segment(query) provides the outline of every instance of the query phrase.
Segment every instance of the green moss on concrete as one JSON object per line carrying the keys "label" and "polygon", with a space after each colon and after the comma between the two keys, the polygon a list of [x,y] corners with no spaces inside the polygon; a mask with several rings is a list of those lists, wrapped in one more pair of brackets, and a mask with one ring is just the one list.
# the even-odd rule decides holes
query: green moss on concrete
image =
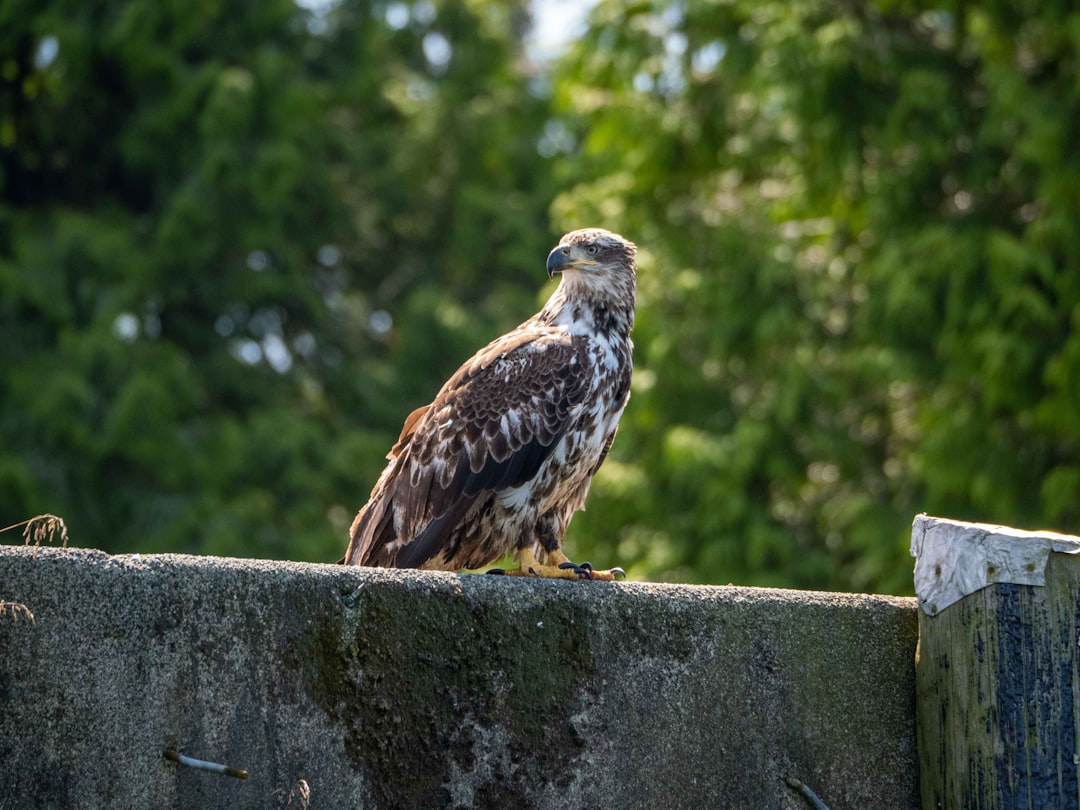
{"label": "green moss on concrete", "polygon": [[[47,805],[88,807],[262,808],[285,800],[289,786],[304,778],[318,807],[395,808],[529,807],[544,810],[791,806],[800,804],[784,777],[803,778],[830,806],[907,810],[919,806],[912,713],[915,600],[744,589],[617,583],[570,583],[286,563],[177,557],[114,557],[92,552],[0,548],[0,593],[33,609],[36,621],[0,632],[0,716],[0,808]],[[164,746],[250,770],[245,782],[179,767],[161,758]]]}
{"label": "green moss on concrete", "polygon": [[[334,722],[344,728],[347,753],[354,767],[367,773],[380,806],[449,806],[453,800],[447,786],[452,762],[465,774],[476,768],[477,734],[497,728],[505,736],[510,758],[509,779],[498,786],[500,802],[524,801],[529,789],[524,780],[556,780],[568,773],[567,765],[581,750],[582,742],[569,719],[587,698],[583,688],[593,670],[593,657],[582,608],[560,599],[511,607],[472,601],[456,588],[420,590],[368,585],[357,596],[353,608],[329,616],[311,633],[298,639],[292,663],[310,696]],[[513,765],[527,758],[531,765],[527,774]]]}

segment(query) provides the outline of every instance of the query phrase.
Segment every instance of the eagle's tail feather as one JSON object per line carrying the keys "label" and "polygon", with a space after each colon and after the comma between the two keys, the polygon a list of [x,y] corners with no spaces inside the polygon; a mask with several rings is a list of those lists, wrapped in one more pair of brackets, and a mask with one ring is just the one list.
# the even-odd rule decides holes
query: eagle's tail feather
{"label": "eagle's tail feather", "polygon": [[350,533],[350,542],[343,563],[347,565],[388,566],[394,565],[386,549],[395,538],[393,524],[393,507],[386,497],[371,500],[358,514],[352,525]]}

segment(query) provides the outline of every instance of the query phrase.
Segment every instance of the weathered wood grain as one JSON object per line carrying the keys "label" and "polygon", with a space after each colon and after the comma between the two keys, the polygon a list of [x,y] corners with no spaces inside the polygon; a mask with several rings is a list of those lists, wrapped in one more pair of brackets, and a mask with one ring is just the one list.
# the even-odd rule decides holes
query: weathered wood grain
{"label": "weathered wood grain", "polygon": [[1047,564],[1045,586],[995,584],[971,594],[933,617],[920,610],[916,671],[917,715],[922,808],[1028,808],[1035,810],[1080,808],[1080,781],[1078,777],[1080,718],[1077,701],[1080,696],[1080,557],[1052,552]]}

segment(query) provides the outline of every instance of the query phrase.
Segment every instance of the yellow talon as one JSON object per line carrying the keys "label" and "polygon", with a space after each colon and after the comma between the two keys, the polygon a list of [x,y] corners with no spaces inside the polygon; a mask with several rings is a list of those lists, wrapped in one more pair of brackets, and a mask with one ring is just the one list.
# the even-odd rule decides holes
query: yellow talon
{"label": "yellow talon", "polygon": [[547,564],[540,563],[530,547],[517,552],[518,567],[504,571],[507,576],[528,576],[540,578],[565,579],[574,581],[585,579],[613,581],[626,575],[619,567],[608,570],[595,570],[587,563],[579,565],[574,563],[559,549],[549,552]]}

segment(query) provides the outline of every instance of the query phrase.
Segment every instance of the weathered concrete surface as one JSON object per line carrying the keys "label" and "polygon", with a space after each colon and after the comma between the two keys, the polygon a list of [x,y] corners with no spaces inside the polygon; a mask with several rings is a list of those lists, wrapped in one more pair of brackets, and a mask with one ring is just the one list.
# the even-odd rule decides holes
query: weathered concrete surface
{"label": "weathered concrete surface", "polygon": [[[523,808],[805,808],[808,803],[783,784],[787,775],[804,780],[832,809],[918,807],[913,676],[917,623],[914,599],[738,588],[556,582],[181,556],[110,556],[95,551],[0,547],[0,599],[26,605],[34,621],[18,611],[0,611],[0,807],[142,808],[284,807],[297,780],[306,780],[312,808],[510,807]],[[178,766],[161,758],[170,745],[189,755],[250,771],[247,782]]]}

